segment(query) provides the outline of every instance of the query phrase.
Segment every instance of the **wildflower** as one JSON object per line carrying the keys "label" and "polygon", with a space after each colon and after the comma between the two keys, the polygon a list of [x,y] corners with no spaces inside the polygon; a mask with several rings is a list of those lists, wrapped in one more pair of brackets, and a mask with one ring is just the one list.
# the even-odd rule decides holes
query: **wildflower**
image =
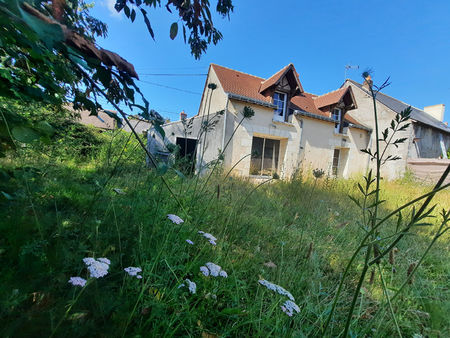
{"label": "wildflower", "polygon": [[203,274],[203,275],[208,276],[209,276],[209,271],[207,267],[206,266],[202,266],[201,265],[200,270]]}
{"label": "wildflower", "polygon": [[210,276],[216,277],[220,276],[224,278],[227,278],[228,276],[227,272],[223,270],[222,269],[220,266],[215,264],[211,262],[209,262],[205,264],[205,266],[200,267],[200,271],[206,276],[212,275]]}
{"label": "wildflower", "polygon": [[209,233],[205,233],[204,231],[198,231],[198,233],[203,235],[203,237],[207,238],[209,241],[209,243],[215,246],[217,243],[216,244],[217,239],[213,235]]}
{"label": "wildflower", "polygon": [[108,265],[112,264],[111,263],[109,259],[105,258],[98,258],[97,261],[104,263]]}
{"label": "wildflower", "polygon": [[[197,287],[195,282],[190,281],[189,279],[185,279],[185,281],[188,285],[189,292],[193,294],[197,293],[196,292],[196,287]],[[182,284],[177,288],[180,288],[186,286],[184,282],[183,284]]]}
{"label": "wildflower", "polygon": [[281,307],[282,311],[286,313],[288,316],[292,317],[294,313],[294,311],[297,313],[301,312],[300,311],[300,309],[297,304],[290,300],[287,300]]}
{"label": "wildflower", "polygon": [[179,216],[172,214],[168,214],[167,216],[169,220],[170,220],[174,223],[178,225],[185,222],[184,221],[184,220],[179,217]]}
{"label": "wildflower", "polygon": [[276,292],[281,295],[286,296],[292,301],[296,301],[295,300],[291,293],[280,286],[267,281],[267,280],[262,279],[264,280],[259,280],[259,283],[267,288],[272,291]]}
{"label": "wildflower", "polygon": [[109,265],[110,261],[106,258],[100,258],[99,260],[95,260],[94,258],[89,257],[82,260],[86,264],[90,274],[90,277],[99,278],[103,277],[108,274]]}
{"label": "wildflower", "polygon": [[191,245],[194,245],[194,242],[189,239],[186,239],[186,242]]}
{"label": "wildflower", "polygon": [[84,287],[87,281],[84,279],[80,277],[71,277],[68,282],[74,286],[79,286]]}
{"label": "wildflower", "polygon": [[129,274],[127,275],[134,276],[138,279],[142,279],[142,276],[138,274],[143,271],[142,270],[142,269],[138,267],[128,267],[123,270]]}

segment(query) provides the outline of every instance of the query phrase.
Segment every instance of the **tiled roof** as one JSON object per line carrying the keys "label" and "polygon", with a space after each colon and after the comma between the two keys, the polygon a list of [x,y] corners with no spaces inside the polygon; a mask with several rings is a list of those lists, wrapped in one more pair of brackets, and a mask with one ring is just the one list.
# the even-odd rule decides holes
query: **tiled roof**
{"label": "tiled roof", "polygon": [[268,103],[272,103],[272,99],[271,97],[260,94],[259,90],[261,83],[265,79],[258,77],[234,70],[214,64],[211,64],[211,66],[214,70],[223,88],[226,93],[231,93],[235,94],[259,101],[264,101]]}
{"label": "tiled roof", "polygon": [[[270,85],[274,84],[287,68],[291,66],[291,63],[266,80],[263,78],[248,74],[211,63],[211,67],[216,74],[225,92],[239,98],[244,101],[251,102],[268,106],[272,105],[272,98],[269,96],[265,96],[260,93],[262,83]],[[295,110],[299,110],[326,118],[330,118],[330,114],[319,109],[316,102],[329,102],[333,101],[338,102],[346,92],[347,88],[345,88],[320,96],[304,92],[291,98],[289,107]],[[344,119],[353,124],[362,126],[362,124],[346,114]],[[295,75],[299,78],[294,68],[293,68]],[[270,84],[273,80],[274,82]]]}
{"label": "tiled roof", "polygon": [[339,102],[347,91],[349,87],[343,87],[341,88],[336,90],[317,97],[315,99],[315,104],[317,108],[320,108],[328,106]]}
{"label": "tiled roof", "polygon": [[[450,127],[447,126],[442,122],[436,119],[422,110],[411,106],[412,110],[411,119],[415,120],[419,122],[449,133],[450,133]],[[394,111],[394,112],[399,113],[405,109],[410,106],[403,102],[380,92],[378,92],[376,97],[378,101]],[[368,93],[363,87],[363,85],[353,80],[346,79],[362,90]]]}

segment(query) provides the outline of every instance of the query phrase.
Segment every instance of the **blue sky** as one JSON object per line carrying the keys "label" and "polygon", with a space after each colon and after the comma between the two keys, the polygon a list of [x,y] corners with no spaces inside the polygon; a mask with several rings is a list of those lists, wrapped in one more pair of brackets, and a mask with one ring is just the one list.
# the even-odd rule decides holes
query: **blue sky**
{"label": "blue sky", "polygon": [[[187,74],[206,74],[210,63],[214,63],[266,78],[291,62],[296,66],[304,90],[319,95],[338,88],[344,81],[346,64],[358,65],[360,70],[348,70],[347,77],[361,82],[361,71],[372,68],[374,83],[381,83],[390,75],[392,84],[383,92],[418,108],[444,102],[447,110],[443,121],[450,121],[450,0],[420,1],[416,0],[366,1],[359,0],[337,1],[326,0],[304,1],[260,1],[254,0],[234,1],[235,9],[229,20],[215,17],[215,25],[225,36],[218,45],[209,47],[207,52],[199,61],[190,55],[189,45],[185,45],[181,33],[173,42],[169,37],[169,26],[178,19],[163,8],[148,11],[157,41],[151,39],[140,15],[133,24],[122,15],[115,13],[112,7],[114,0],[98,0],[91,14],[108,24],[109,32],[107,39],[97,41],[103,47],[116,52],[134,64],[142,82],[138,82],[152,108],[171,120],[177,120],[180,111],[185,110],[191,117],[197,112],[206,76],[154,76],[145,74],[164,73]],[[185,91],[174,90],[166,87],[178,88]],[[214,7],[217,1],[210,0]]]}

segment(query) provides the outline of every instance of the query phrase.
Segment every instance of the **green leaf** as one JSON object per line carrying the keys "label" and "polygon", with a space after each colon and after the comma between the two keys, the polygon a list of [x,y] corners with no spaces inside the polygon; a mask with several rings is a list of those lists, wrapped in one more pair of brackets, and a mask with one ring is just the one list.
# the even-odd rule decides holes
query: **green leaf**
{"label": "green leaf", "polygon": [[5,198],[9,200],[13,200],[14,198],[9,194],[3,191],[0,191],[0,192]]}
{"label": "green leaf", "polygon": [[35,140],[39,138],[40,136],[34,129],[24,126],[17,126],[12,129],[11,132],[14,138],[18,141],[24,143],[30,143]]}
{"label": "green leaf", "polygon": [[144,21],[150,34],[153,39],[154,40],[155,40],[154,36],[154,32],[153,31],[149,20],[147,16],[147,12],[143,9],[141,7],[141,11],[144,17]]}
{"label": "green leaf", "polygon": [[158,124],[155,124],[154,126],[155,130],[159,133],[162,139],[166,138],[165,137],[165,132],[163,128]]}
{"label": "green leaf", "polygon": [[177,35],[178,31],[178,25],[175,21],[174,24],[173,22],[170,28],[170,37],[173,41]]}
{"label": "green leaf", "polygon": [[42,133],[46,136],[51,136],[55,133],[55,129],[47,122],[45,121],[41,121],[37,123],[35,127],[38,131]]}
{"label": "green leaf", "polygon": [[136,17],[136,13],[134,9],[132,9],[131,14],[131,21],[134,22]]}
{"label": "green leaf", "polygon": [[180,178],[185,179],[186,179],[186,177],[181,171],[174,169],[175,172]]}
{"label": "green leaf", "polygon": [[162,176],[168,171],[169,167],[166,163],[158,163],[156,170],[157,171],[157,175]]}

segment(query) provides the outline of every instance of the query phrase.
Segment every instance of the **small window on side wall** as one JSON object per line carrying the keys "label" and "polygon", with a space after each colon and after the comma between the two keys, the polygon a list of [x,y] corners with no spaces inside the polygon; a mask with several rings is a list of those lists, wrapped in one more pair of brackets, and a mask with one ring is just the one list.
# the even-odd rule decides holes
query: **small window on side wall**
{"label": "small window on side wall", "polygon": [[342,112],[341,109],[337,108],[334,108],[332,111],[332,118],[335,122],[335,133],[340,133],[342,116]]}
{"label": "small window on side wall", "polygon": [[276,106],[274,114],[274,120],[283,122],[286,121],[286,114],[287,98],[287,94],[279,92],[275,92],[273,98],[273,104]]}

